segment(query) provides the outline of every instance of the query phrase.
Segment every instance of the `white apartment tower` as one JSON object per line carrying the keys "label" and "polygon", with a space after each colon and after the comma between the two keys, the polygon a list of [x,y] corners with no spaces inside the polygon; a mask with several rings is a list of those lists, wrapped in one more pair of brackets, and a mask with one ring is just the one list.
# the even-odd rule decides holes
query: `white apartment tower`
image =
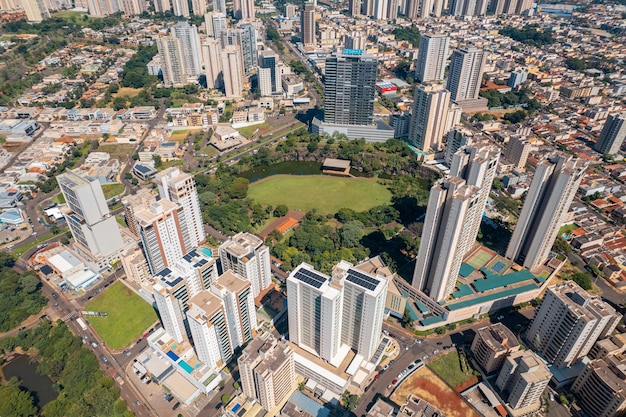
{"label": "white apartment tower", "polygon": [[232,359],[233,351],[230,340],[229,331],[224,305],[221,299],[211,292],[205,290],[190,299],[190,307],[186,314],[193,340],[196,353],[200,361],[208,365],[214,370],[219,370]]}
{"label": "white apartment tower", "polygon": [[[199,35],[195,25],[189,25],[189,23],[185,21],[179,21],[171,30],[172,37],[179,39],[181,51],[180,53],[183,60],[183,67],[185,75],[195,81],[198,76],[202,74],[202,59]],[[186,3],[186,1],[180,0]]]}
{"label": "white apartment tower", "polygon": [[78,249],[96,259],[101,268],[108,266],[108,262],[117,256],[124,246],[120,231],[114,216],[110,214],[100,183],[97,179],[87,178],[81,176],[71,170],[56,177],[61,191],[70,210],[65,216],[67,223],[74,238]]}
{"label": "white apartment tower", "polygon": [[265,410],[270,410],[279,404],[291,392],[296,380],[294,356],[292,348],[286,342],[276,340],[273,335],[269,334],[263,338],[255,338],[243,351],[238,361],[243,393],[249,398],[257,400]]}
{"label": "white apartment tower", "polygon": [[206,12],[207,8],[207,4],[206,0],[192,0],[191,3],[192,8],[191,10],[192,14],[196,15],[201,16]]}
{"label": "white apartment tower", "polygon": [[219,247],[219,255],[221,262],[223,271],[231,270],[250,282],[251,284],[253,296],[255,298],[272,284],[271,275],[269,248],[264,244],[263,240],[252,234],[242,232],[230,238]]}
{"label": "white apartment tower", "polygon": [[219,89],[222,87],[221,76],[221,63],[220,54],[221,50],[219,40],[208,38],[203,42],[202,47],[207,86],[210,89]]}
{"label": "white apartment tower", "polygon": [[506,160],[513,163],[516,170],[524,170],[532,146],[528,139],[521,135],[517,134],[512,136],[511,136],[508,142],[503,155]]}
{"label": "white apartment tower", "polygon": [[417,82],[422,83],[433,81],[443,80],[449,51],[450,38],[447,35],[426,33],[420,36],[420,40],[415,72],[415,77]]}
{"label": "white apartment tower", "polygon": [[50,18],[50,13],[44,1],[45,0],[21,0],[21,4],[26,14],[28,21],[34,23],[40,23],[44,19]]}
{"label": "white apartment tower", "polygon": [[521,409],[535,405],[539,406],[541,395],[548,384],[552,375],[543,361],[536,356],[536,354],[529,350],[521,350],[510,354],[506,359],[496,381],[496,385],[500,390],[506,394],[506,399],[512,409]]}
{"label": "white apartment tower", "polygon": [[153,285],[153,296],[164,328],[175,341],[182,342],[186,333],[184,323],[183,307],[182,308],[179,300],[169,291],[159,283]]}
{"label": "white apartment tower", "polygon": [[159,194],[161,199],[167,199],[182,206],[184,219],[187,226],[187,234],[183,234],[183,241],[188,242],[188,248],[195,248],[205,239],[205,235],[198,196],[195,182],[192,175],[182,172],[178,167],[171,167],[160,172],[155,176],[158,186]]}
{"label": "white apartment tower", "polygon": [[423,291],[436,301],[443,301],[451,294],[455,286],[462,260],[474,243],[479,229],[483,211],[488,197],[499,158],[499,152],[494,148],[487,146],[462,148],[453,155],[451,167],[451,177],[439,182],[431,189],[422,236],[413,278],[413,287]]}
{"label": "white apartment tower", "polygon": [[138,15],[142,13],[147,10],[146,2],[139,0],[121,0],[119,4],[120,4],[121,8],[125,15],[129,16]]}
{"label": "white apartment tower", "polygon": [[255,18],[254,0],[233,0],[233,14],[236,19],[245,20],[254,20]]}
{"label": "white apartment tower", "polygon": [[190,14],[188,1],[186,0],[170,0],[172,1],[173,11],[175,16],[178,16],[189,17]]}
{"label": "white apartment tower", "polygon": [[600,153],[613,155],[619,152],[626,138],[626,113],[619,114],[613,114],[609,115],[604,125],[599,138],[593,148]]}
{"label": "white apartment tower", "polygon": [[560,284],[548,287],[543,301],[527,333],[527,337],[536,350],[549,362],[558,367],[567,367],[587,354],[597,340],[608,337],[623,317],[599,297],[590,295],[571,280]]}
{"label": "white apartment tower", "polygon": [[155,0],[154,3],[155,12],[159,12],[162,13],[171,10],[172,6],[171,4],[171,0]]}
{"label": "white apartment tower", "polygon": [[226,271],[212,284],[211,291],[223,300],[226,314],[226,319],[229,330],[232,348],[234,349],[241,347],[253,339],[257,325],[256,311],[252,294],[250,283],[231,271]]}
{"label": "white apartment tower", "polygon": [[506,251],[506,257],[520,264],[529,269],[533,269],[542,264],[547,258],[570,206],[587,167],[588,163],[581,159],[576,160],[558,155],[552,155],[543,159],[537,164],[531,185],[525,200],[517,223]]}
{"label": "white apartment tower", "polygon": [[343,285],[343,299],[341,341],[355,350],[367,360],[371,359],[379,346],[381,340],[382,328],[388,285],[388,279],[377,277],[354,268],[350,263],[342,261],[333,268],[333,280],[337,280]]}
{"label": "white apartment tower", "polygon": [[296,268],[289,276],[287,280],[289,335],[291,341],[300,347],[328,362],[332,362],[339,352],[342,326],[343,290],[339,283],[333,281],[327,276],[317,271],[310,265],[303,263]]}
{"label": "white apartment tower", "polygon": [[226,4],[225,0],[214,0],[212,1],[213,7],[213,12],[224,13],[225,15],[226,11]]}
{"label": "white apartment tower", "polygon": [[225,96],[228,98],[238,98],[242,97],[243,91],[243,67],[241,51],[234,47],[228,47],[221,51],[221,63]]}
{"label": "white apartment tower", "polygon": [[451,94],[451,100],[456,102],[477,99],[479,94],[486,58],[484,51],[475,47],[467,47],[459,50],[455,50],[452,54],[447,84],[447,88]]}
{"label": "white apartment tower", "polygon": [[408,139],[411,144],[423,152],[438,151],[442,148],[442,141],[446,125],[445,121],[448,115],[450,99],[450,93],[445,89],[443,85],[435,84],[428,85],[419,85],[415,90],[413,109],[409,130],[409,134]]}
{"label": "white apartment tower", "polygon": [[164,86],[178,86],[186,84],[187,78],[184,73],[183,58],[181,53],[180,40],[171,36],[164,36],[157,39],[157,44],[162,70]]}

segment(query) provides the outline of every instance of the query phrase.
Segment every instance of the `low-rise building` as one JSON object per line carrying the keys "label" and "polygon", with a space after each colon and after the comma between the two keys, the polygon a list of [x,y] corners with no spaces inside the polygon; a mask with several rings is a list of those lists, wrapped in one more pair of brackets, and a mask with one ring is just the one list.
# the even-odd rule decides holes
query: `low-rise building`
{"label": "low-rise building", "polygon": [[478,329],[471,346],[471,350],[476,360],[485,371],[488,374],[499,370],[509,354],[519,350],[519,343],[516,337],[507,327],[500,323],[497,323]]}

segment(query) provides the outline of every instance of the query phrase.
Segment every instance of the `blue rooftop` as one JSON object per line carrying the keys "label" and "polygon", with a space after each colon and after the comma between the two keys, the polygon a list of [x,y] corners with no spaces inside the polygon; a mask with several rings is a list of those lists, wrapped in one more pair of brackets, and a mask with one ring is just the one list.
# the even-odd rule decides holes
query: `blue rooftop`
{"label": "blue rooftop", "polygon": [[308,397],[299,391],[295,391],[290,397],[288,401],[292,403],[301,409],[308,413],[314,417],[328,417],[330,414],[330,410],[313,400]]}

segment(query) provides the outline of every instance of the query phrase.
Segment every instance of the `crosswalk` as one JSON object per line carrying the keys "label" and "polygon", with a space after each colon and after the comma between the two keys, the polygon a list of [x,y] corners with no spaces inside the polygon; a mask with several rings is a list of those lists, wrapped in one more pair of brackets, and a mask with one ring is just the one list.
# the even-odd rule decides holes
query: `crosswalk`
{"label": "crosswalk", "polygon": [[70,320],[78,317],[79,316],[78,313],[74,312],[72,312],[67,314],[60,319],[65,322],[66,322]]}

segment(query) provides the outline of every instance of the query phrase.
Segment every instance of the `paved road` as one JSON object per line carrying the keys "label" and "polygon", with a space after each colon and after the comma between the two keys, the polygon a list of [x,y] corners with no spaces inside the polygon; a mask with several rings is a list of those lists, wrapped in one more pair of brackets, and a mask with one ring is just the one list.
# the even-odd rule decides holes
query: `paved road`
{"label": "paved road", "polygon": [[[489,324],[491,319],[485,319],[469,325],[464,326],[456,331],[441,336],[437,335],[432,335],[424,338],[416,336],[394,323],[384,322],[383,328],[399,343],[401,350],[394,362],[387,370],[382,372],[377,380],[372,383],[362,397],[357,408],[354,412],[356,416],[363,416],[370,409],[377,394],[385,394],[388,387],[410,363],[426,355],[430,357],[424,361],[427,365],[435,349],[440,350],[439,355],[445,353],[443,346],[451,346],[454,342],[460,349],[468,339],[475,334],[476,330]],[[535,309],[529,308],[512,314],[506,314],[501,322],[511,329],[515,329],[517,325],[526,325],[534,315]],[[418,338],[422,343],[417,343]]]}

